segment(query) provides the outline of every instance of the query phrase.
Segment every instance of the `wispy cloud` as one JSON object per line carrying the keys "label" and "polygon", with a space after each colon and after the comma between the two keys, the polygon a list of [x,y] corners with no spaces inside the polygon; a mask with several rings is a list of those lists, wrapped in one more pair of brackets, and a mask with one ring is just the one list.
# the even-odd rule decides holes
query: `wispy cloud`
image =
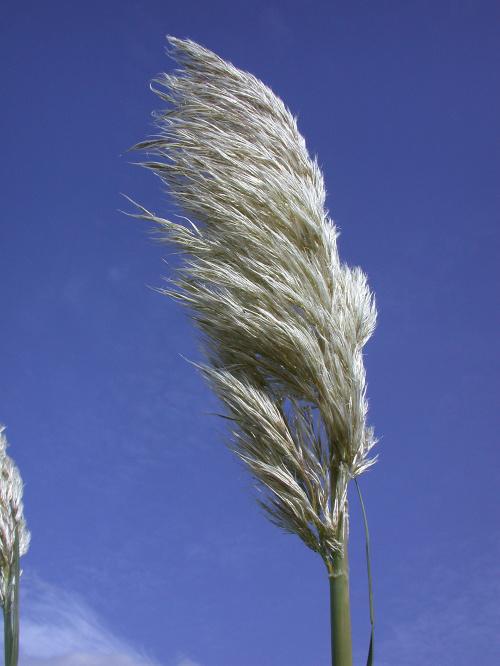
{"label": "wispy cloud", "polygon": [[[20,651],[19,666],[160,666],[158,662],[136,649],[112,633],[94,611],[79,597],[32,577],[23,577],[21,613]],[[173,666],[202,666],[184,655],[179,655]]]}
{"label": "wispy cloud", "polygon": [[289,43],[293,41],[293,35],[287,22],[286,16],[276,4],[270,4],[264,8],[262,19],[262,26],[272,35],[274,39],[281,43]]}
{"label": "wispy cloud", "polygon": [[497,550],[495,546],[484,553],[473,555],[464,547],[463,564],[451,570],[444,566],[428,570],[427,583],[419,586],[405,603],[405,607],[400,609],[404,620],[398,619],[396,611],[388,638],[379,645],[377,661],[382,666],[401,664],[408,666],[420,666],[424,664],[438,664],[442,666],[454,666],[476,663],[487,664],[500,663],[500,609],[498,603],[500,592],[500,571],[499,560],[491,554]]}
{"label": "wispy cloud", "polygon": [[182,656],[178,658],[176,665],[177,666],[200,666],[202,665],[198,663],[200,662],[196,662],[187,657],[182,657]]}
{"label": "wispy cloud", "polygon": [[151,662],[138,661],[129,655],[125,654],[113,654],[101,655],[94,653],[73,653],[57,657],[41,658],[21,656],[19,662],[19,666],[136,666],[146,664]]}

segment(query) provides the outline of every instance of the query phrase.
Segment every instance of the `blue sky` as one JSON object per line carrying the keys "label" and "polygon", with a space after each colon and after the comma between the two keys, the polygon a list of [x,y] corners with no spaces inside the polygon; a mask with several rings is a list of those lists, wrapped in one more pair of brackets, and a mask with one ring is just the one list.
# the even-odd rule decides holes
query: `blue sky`
{"label": "blue sky", "polygon": [[[324,170],[330,213],[340,228],[340,258],[363,268],[377,297],[380,325],[365,349],[371,420],[379,437],[379,462],[361,481],[371,534],[378,666],[435,664],[441,666],[499,663],[498,391],[499,113],[499,6],[492,1],[229,1],[1,0],[0,7],[1,144],[0,295],[0,418],[25,483],[25,513],[33,539],[23,563],[20,665],[296,666],[329,663],[329,585],[322,561],[295,537],[283,535],[262,517],[252,497],[251,482],[222,444],[223,422],[205,414],[218,407],[194,369],[183,358],[200,358],[190,323],[174,304],[154,291],[168,272],[166,249],[151,243],[146,226],[118,212],[130,209],[121,192],[161,215],[171,208],[153,175],[132,165],[127,149],[153,132],[151,112],[162,104],[147,88],[152,77],[174,66],[164,53],[166,34],[192,38],[266,82],[298,118],[299,129]],[[355,664],[366,662],[369,629],[363,524],[355,493],[351,491],[351,599]]]}

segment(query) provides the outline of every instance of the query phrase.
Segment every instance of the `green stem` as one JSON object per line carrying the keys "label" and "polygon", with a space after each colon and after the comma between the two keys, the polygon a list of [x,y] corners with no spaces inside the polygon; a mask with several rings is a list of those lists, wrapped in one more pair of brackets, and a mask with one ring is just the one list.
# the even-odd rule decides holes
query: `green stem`
{"label": "green stem", "polygon": [[343,553],[335,553],[333,560],[333,572],[329,575],[330,583],[331,630],[332,656],[332,666],[352,666],[352,645],[351,628],[348,561],[346,529],[341,518],[341,542],[343,546]]}
{"label": "green stem", "polygon": [[18,524],[15,528],[14,555],[12,566],[14,570],[14,580],[13,599],[9,592],[9,588],[10,574],[6,581],[6,589],[4,592],[4,606],[3,610],[4,622],[4,648],[5,666],[17,666],[18,662],[19,638],[19,578],[20,574],[19,565],[19,541]]}
{"label": "green stem", "polygon": [[372,666],[373,662],[374,648],[374,617],[373,598],[372,583],[370,559],[370,547],[368,526],[364,504],[357,479],[354,478],[356,485],[361,505],[364,520],[366,540],[366,547],[367,567],[369,590],[369,603],[370,611],[371,633],[367,666]]}
{"label": "green stem", "polygon": [[16,523],[15,532],[14,557],[14,592],[13,625],[12,651],[11,660],[11,666],[17,666],[18,662],[19,642],[19,580],[20,576],[19,555],[19,527]]}
{"label": "green stem", "polygon": [[6,596],[5,600],[5,604],[3,609],[4,623],[4,646],[5,666],[11,666],[12,644],[12,607],[9,599]]}

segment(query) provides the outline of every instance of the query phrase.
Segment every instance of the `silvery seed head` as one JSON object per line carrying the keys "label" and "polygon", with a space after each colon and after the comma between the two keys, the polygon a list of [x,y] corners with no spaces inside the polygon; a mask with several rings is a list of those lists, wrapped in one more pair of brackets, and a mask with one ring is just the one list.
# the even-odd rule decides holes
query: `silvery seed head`
{"label": "silvery seed head", "polygon": [[174,200],[189,216],[187,223],[165,220],[140,207],[140,217],[156,223],[160,239],[180,249],[186,261],[165,292],[187,305],[199,330],[207,361],[201,370],[223,405],[231,425],[230,447],[248,468],[262,494],[260,501],[270,520],[286,531],[297,534],[309,547],[321,554],[330,571],[333,554],[341,549],[339,530],[347,525],[347,483],[374,462],[367,455],[375,442],[372,429],[366,426],[367,407],[362,349],[375,327],[377,311],[363,271],[342,265],[337,252],[337,229],[326,213],[324,179],[316,161],[311,159],[295,120],[280,99],[257,78],[240,70],[192,41],[169,38],[172,56],[183,68],[172,75],[162,74],[155,81],[155,93],[170,106],[156,115],[157,135],[134,147],[158,158],[143,163],[165,183]]}
{"label": "silvery seed head", "polygon": [[0,425],[0,606],[5,607],[6,601],[12,600],[14,580],[14,565],[15,533],[17,525],[19,540],[19,555],[23,556],[27,552],[31,536],[26,527],[26,522],[23,515],[23,504],[22,500],[23,484],[19,471],[13,460],[5,453],[8,445],[4,434],[5,427]]}

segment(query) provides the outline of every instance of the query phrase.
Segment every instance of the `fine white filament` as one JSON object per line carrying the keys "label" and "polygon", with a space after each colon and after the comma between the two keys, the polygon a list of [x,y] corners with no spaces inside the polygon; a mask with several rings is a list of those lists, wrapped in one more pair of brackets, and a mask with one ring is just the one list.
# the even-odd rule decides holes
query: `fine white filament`
{"label": "fine white filament", "polygon": [[338,257],[336,228],[327,215],[323,177],[316,161],[311,159],[291,113],[265,84],[190,40],[169,39],[172,57],[183,67],[172,75],[162,74],[155,80],[154,92],[170,106],[156,115],[157,135],[133,148],[158,157],[143,164],[162,179],[176,203],[190,216],[186,224],[163,219],[140,207],[139,217],[155,222],[161,239],[180,250],[186,260],[165,292],[185,304],[199,329],[207,360],[201,370],[224,407],[231,427],[230,447],[248,468],[262,494],[260,502],[271,521],[287,532],[297,534],[309,547],[320,554],[331,572],[332,555],[342,549],[338,527],[347,524],[347,484],[375,461],[367,455],[375,442],[372,429],[366,426],[365,374],[362,349],[377,324],[374,300],[362,270],[342,265]]}

